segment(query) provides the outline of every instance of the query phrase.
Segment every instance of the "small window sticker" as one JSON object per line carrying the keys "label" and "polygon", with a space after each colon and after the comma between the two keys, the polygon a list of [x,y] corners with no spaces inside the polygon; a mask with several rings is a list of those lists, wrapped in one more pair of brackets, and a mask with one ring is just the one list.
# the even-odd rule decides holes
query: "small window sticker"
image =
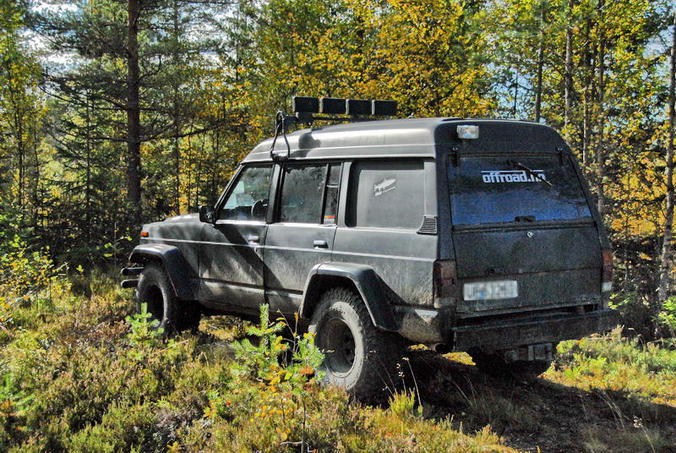
{"label": "small window sticker", "polygon": [[481,171],[483,182],[488,184],[499,183],[529,183],[546,182],[547,180],[544,170],[534,170],[530,171],[520,170],[490,170],[486,171]]}
{"label": "small window sticker", "polygon": [[379,182],[374,184],[373,188],[374,196],[378,197],[386,193],[396,189],[396,178],[386,178]]}

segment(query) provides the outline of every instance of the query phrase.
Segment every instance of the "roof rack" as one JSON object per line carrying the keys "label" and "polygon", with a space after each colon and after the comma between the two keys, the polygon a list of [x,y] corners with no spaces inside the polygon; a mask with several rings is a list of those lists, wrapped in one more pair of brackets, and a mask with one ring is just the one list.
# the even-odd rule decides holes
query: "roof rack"
{"label": "roof rack", "polygon": [[[270,156],[274,159],[287,159],[290,155],[290,146],[286,136],[290,126],[297,124],[305,124],[310,126],[316,121],[349,122],[373,120],[372,116],[395,116],[397,112],[397,102],[389,100],[363,100],[326,97],[321,98],[300,96],[293,96],[292,101],[294,115],[288,115],[279,110],[275,117],[275,133],[270,149]],[[287,146],[287,154],[283,157],[274,154],[275,143],[281,133]],[[315,114],[330,115],[350,115],[348,116],[318,116]]]}

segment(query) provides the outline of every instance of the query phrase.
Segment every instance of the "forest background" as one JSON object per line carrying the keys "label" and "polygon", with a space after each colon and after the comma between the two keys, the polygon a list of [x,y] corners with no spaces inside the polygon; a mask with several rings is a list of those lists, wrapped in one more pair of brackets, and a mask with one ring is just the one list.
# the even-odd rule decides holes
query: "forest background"
{"label": "forest background", "polygon": [[13,285],[8,262],[34,252],[79,273],[124,262],[142,223],[189,212],[215,200],[239,162],[255,143],[272,134],[275,111],[288,109],[292,95],[398,100],[401,116],[503,117],[541,121],[560,131],[576,153],[591,184],[615,249],[614,304],[622,310],[624,324],[647,339],[672,336],[676,318],[673,278],[673,187],[674,103],[673,80],[674,12],[668,0],[487,0],[483,1],[429,0],[130,0],[50,1],[0,0],[0,252],[4,253],[3,285]]}

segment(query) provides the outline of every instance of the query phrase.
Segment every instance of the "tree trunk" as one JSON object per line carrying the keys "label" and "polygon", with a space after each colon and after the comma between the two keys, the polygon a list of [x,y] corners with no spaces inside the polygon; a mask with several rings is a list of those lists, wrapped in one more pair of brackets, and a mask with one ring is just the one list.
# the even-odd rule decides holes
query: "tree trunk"
{"label": "tree trunk", "polygon": [[16,120],[16,136],[19,172],[18,179],[18,198],[20,215],[23,220],[24,217],[24,185],[25,173],[24,162],[25,156],[23,134],[24,134],[23,127],[23,119],[20,111],[20,107],[16,105],[16,112],[15,116]]}
{"label": "tree trunk", "polygon": [[90,108],[91,96],[88,91],[86,95],[85,116],[86,123],[85,130],[85,137],[86,143],[85,145],[86,159],[85,163],[86,167],[85,206],[85,219],[87,242],[87,247],[92,245],[91,196],[91,179],[91,156],[92,152],[91,139],[91,125]]}
{"label": "tree trunk", "polygon": [[597,6],[599,14],[598,25],[599,45],[597,57],[598,74],[597,87],[597,107],[598,111],[595,150],[595,156],[597,177],[598,193],[597,207],[602,219],[605,213],[606,203],[604,189],[605,167],[605,144],[604,139],[605,117],[604,99],[605,91],[605,57],[606,45],[605,36],[602,32],[603,22],[603,13],[604,1],[600,0]]}
{"label": "tree trunk", "polygon": [[568,135],[567,129],[571,119],[572,93],[573,88],[572,79],[572,48],[573,44],[572,21],[572,12],[574,5],[574,0],[569,0],[569,22],[566,28],[565,68],[564,97],[565,106],[564,107],[564,131],[566,131],[566,135]]}
{"label": "tree trunk", "polygon": [[590,29],[591,27],[590,20],[587,20],[585,27],[585,49],[583,55],[584,64],[586,65],[584,79],[585,79],[583,97],[583,141],[582,145],[583,157],[583,164],[588,167],[591,162],[590,153],[590,143],[591,139],[590,122],[590,107],[589,107],[592,89],[592,82],[593,78],[592,73],[592,56],[589,50],[590,36]]}
{"label": "tree trunk", "polygon": [[544,42],[545,38],[544,34],[545,16],[545,7],[546,3],[541,3],[541,15],[540,22],[539,41],[537,70],[536,87],[535,110],[535,121],[540,123],[541,115],[542,91],[542,83],[544,59]]}
{"label": "tree trunk", "polygon": [[674,159],[674,143],[675,109],[676,65],[676,12],[674,12],[674,30],[672,40],[669,97],[669,125],[668,142],[666,152],[666,209],[663,241],[660,262],[660,268],[657,300],[660,308],[669,295],[670,281],[672,262],[673,229],[674,213],[674,186],[673,181]]}
{"label": "tree trunk", "polygon": [[[181,179],[180,173],[181,165],[180,142],[180,132],[179,89],[179,80],[173,80],[173,100],[172,113],[174,125],[174,130],[173,145],[175,180],[174,209],[176,214],[181,214],[181,209],[180,201],[181,195],[180,189]],[[178,46],[179,40],[179,14],[177,1],[173,1],[173,12],[172,16],[173,22],[173,35],[172,43],[173,47],[172,56],[175,67],[179,68],[181,64]]]}
{"label": "tree trunk", "polygon": [[140,0],[128,0],[127,54],[127,118],[127,147],[128,151],[127,162],[127,173],[128,199],[131,210],[132,218],[136,222],[141,221],[141,182],[140,169],[141,165],[140,150],[141,137],[139,91],[140,85],[140,76],[138,50],[138,21],[140,13]]}

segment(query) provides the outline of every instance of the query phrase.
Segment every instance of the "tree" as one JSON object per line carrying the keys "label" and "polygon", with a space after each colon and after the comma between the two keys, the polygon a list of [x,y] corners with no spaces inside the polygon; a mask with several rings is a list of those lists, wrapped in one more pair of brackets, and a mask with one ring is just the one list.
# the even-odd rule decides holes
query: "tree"
{"label": "tree", "polygon": [[29,51],[20,43],[19,32],[22,25],[25,5],[8,0],[0,0],[0,138],[0,173],[2,177],[3,208],[14,207],[21,218],[34,220],[40,203],[38,186],[40,170],[39,143],[39,132],[41,118],[44,113],[42,101],[38,94],[39,68]]}
{"label": "tree", "polygon": [[670,283],[673,263],[673,234],[674,212],[674,184],[673,180],[674,162],[674,138],[676,89],[676,9],[673,14],[673,21],[672,42],[670,64],[670,76],[668,110],[668,140],[666,148],[666,170],[665,174],[666,184],[666,203],[663,240],[660,262],[660,270],[658,290],[658,302],[661,306],[669,296]]}

